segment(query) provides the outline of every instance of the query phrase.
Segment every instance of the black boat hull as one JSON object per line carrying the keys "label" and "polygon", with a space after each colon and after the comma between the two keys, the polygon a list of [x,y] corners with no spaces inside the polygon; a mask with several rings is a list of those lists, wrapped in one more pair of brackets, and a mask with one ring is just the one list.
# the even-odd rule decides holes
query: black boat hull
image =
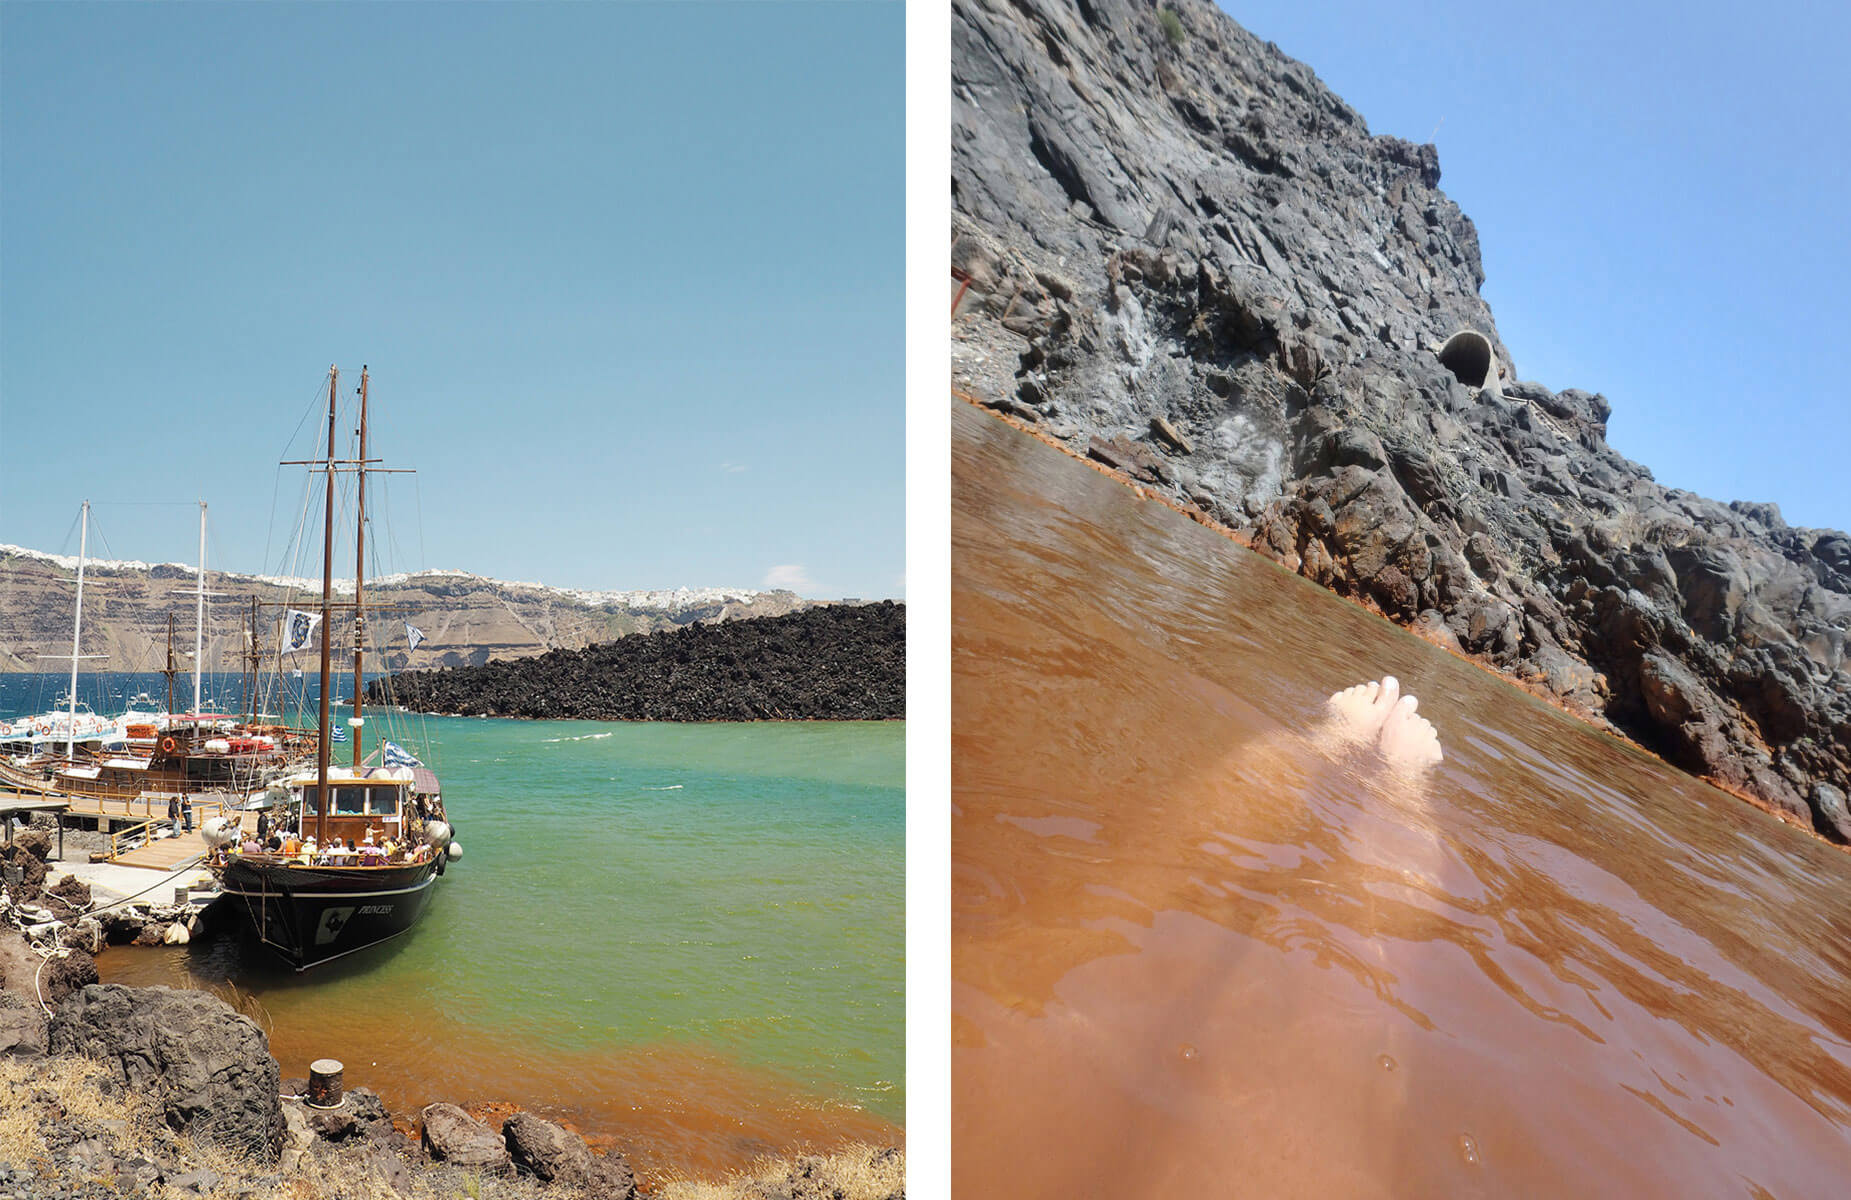
{"label": "black boat hull", "polygon": [[223,916],[244,929],[299,972],[387,940],[412,928],[427,906],[442,864],[441,858],[429,862],[381,867],[311,867],[242,857],[218,869],[222,895],[215,905]]}

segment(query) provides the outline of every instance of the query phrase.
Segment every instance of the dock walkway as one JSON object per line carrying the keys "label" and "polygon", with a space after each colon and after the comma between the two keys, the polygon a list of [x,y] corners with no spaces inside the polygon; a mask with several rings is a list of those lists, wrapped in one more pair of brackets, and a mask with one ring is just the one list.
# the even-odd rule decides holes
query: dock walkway
{"label": "dock walkway", "polygon": [[[167,797],[148,796],[129,799],[77,796],[15,790],[0,791],[0,816],[7,822],[7,840],[11,841],[11,821],[14,816],[47,811],[59,816],[60,860],[63,856],[62,837],[64,816],[90,819],[106,819],[119,825],[149,821],[164,825],[167,817]],[[250,814],[239,813],[228,796],[195,796],[192,802],[193,830],[180,832],[174,837],[148,840],[108,860],[117,865],[172,872],[190,860],[203,857],[205,848],[197,832],[200,823],[211,817],[238,813],[241,828],[251,828]]]}

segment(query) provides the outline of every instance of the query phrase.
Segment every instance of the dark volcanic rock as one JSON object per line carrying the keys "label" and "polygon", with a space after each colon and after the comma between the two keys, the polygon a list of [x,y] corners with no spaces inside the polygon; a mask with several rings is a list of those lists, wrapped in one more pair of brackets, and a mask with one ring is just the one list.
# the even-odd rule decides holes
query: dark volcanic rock
{"label": "dark volcanic rock", "polygon": [[213,996],[194,991],[92,984],[66,1000],[56,1011],[49,1032],[53,1054],[81,1054],[109,1065],[120,1082],[160,1104],[169,1127],[201,1140],[274,1159],[284,1127],[278,1096],[279,1069],[258,1026]]}
{"label": "dark volcanic rock", "polygon": [[1719,503],[1661,485],[1605,442],[1611,403],[1601,394],[1521,381],[1479,291],[1484,279],[1474,225],[1442,191],[1436,149],[1378,135],[1306,67],[1246,32],[1207,0],[1174,0],[1183,37],[1168,36],[1148,0],[953,0],[952,261],[970,288],[954,326],[953,381],[977,397],[1031,407],[1040,430],[1182,505],[1202,510],[1302,574],[1554,693],[1684,765],[1806,819],[1830,838],[1847,836],[1837,802],[1851,785],[1851,538],[1838,531],[1791,528],[1771,503]]}
{"label": "dark volcanic rock", "polygon": [[0,991],[0,1055],[22,1058],[40,1058],[46,1054],[48,1043],[48,1025],[42,1009],[9,991]]}
{"label": "dark volcanic rock", "polygon": [[431,672],[404,673],[369,685],[370,701],[392,701],[423,711],[509,717],[673,721],[788,719],[882,720],[904,717],[905,605],[883,602],[869,605],[823,607],[778,617],[734,621],[631,636],[580,651],[555,651],[533,658]]}
{"label": "dark volcanic rock", "polygon": [[558,1181],[583,1188],[592,1194],[612,1200],[628,1200],[637,1193],[634,1174],[621,1156],[608,1159],[595,1155],[581,1138],[557,1125],[525,1112],[518,1112],[503,1123],[504,1140],[515,1169],[546,1182]]}
{"label": "dark volcanic rock", "polygon": [[425,1107],[421,1116],[423,1146],[433,1159],[463,1167],[494,1169],[508,1167],[510,1159],[502,1138],[486,1125],[469,1116],[465,1110],[453,1104],[439,1102]]}

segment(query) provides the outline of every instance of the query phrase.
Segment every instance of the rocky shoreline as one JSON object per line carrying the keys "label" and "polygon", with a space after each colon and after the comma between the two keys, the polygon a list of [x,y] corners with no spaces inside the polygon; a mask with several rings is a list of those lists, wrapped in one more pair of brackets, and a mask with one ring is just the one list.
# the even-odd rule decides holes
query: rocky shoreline
{"label": "rocky shoreline", "polygon": [[622,1153],[594,1151],[576,1132],[533,1113],[516,1111],[493,1120],[442,1100],[396,1119],[372,1090],[354,1086],[331,1108],[308,1104],[308,1080],[284,1078],[261,1025],[218,996],[199,991],[100,984],[94,956],[112,945],[185,941],[193,913],[185,907],[145,903],[94,904],[88,886],[68,874],[49,887],[51,838],[44,828],[28,828],[0,848],[6,886],[0,893],[0,1088],[9,1098],[0,1116],[0,1200],[86,1200],[91,1197],[219,1197],[238,1200],[488,1196],[512,1200],[755,1196],[771,1200],[900,1200],[904,1195],[904,1155],[896,1148],[855,1147],[831,1156],[796,1157],[724,1184],[642,1183]]}
{"label": "rocky shoreline", "polygon": [[1441,190],[1437,150],[1378,135],[1306,67],[1254,38],[1208,1],[953,0],[951,272],[966,294],[953,324],[953,387],[1315,581],[1836,842],[1851,842],[1851,536],[1788,526],[1773,503],[1717,502],[1664,486],[1606,444],[1607,398],[1523,381],[1478,290],[1484,279],[1474,225]]}
{"label": "rocky shoreline", "polygon": [[577,651],[558,650],[530,658],[428,672],[405,672],[368,684],[368,703],[395,703],[415,710],[449,715],[635,721],[852,720],[902,719],[905,714],[905,604],[883,601],[875,604],[823,606],[781,616],[738,620],[630,636]]}

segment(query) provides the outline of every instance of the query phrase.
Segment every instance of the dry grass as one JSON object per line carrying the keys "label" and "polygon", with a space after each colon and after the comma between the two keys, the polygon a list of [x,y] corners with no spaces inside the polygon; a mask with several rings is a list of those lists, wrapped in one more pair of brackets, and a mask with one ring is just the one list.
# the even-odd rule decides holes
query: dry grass
{"label": "dry grass", "polygon": [[274,1032],[274,1023],[270,1013],[255,994],[241,990],[230,979],[210,985],[207,991],[234,1010],[250,1019],[260,1027],[267,1036]]}
{"label": "dry grass", "polygon": [[666,1183],[658,1193],[660,1200],[760,1200],[764,1197],[788,1197],[792,1200],[900,1200],[904,1197],[905,1153],[866,1145],[856,1145],[828,1155],[765,1160],[719,1183],[677,1180]]}
{"label": "dry grass", "polygon": [[[486,1174],[449,1166],[409,1165],[410,1189],[399,1193],[362,1144],[304,1156],[286,1178],[276,1164],[254,1161],[229,1148],[174,1134],[162,1123],[159,1107],[115,1084],[107,1066],[81,1057],[61,1057],[35,1060],[0,1058],[0,1161],[41,1171],[41,1182],[90,1183],[67,1165],[57,1165],[41,1131],[56,1129],[77,1139],[98,1138],[117,1159],[135,1155],[217,1173],[220,1183],[208,1194],[209,1200],[432,1200],[605,1200],[586,1189],[560,1184],[543,1185],[507,1171]],[[657,1194],[663,1200],[825,1200],[896,1200],[904,1196],[904,1156],[899,1152],[858,1145],[828,1156],[768,1160],[719,1184],[683,1180],[669,1184]],[[150,1200],[182,1200],[183,1194],[163,1185],[149,1191]]]}
{"label": "dry grass", "polygon": [[27,1060],[0,1058],[0,1095],[8,1099],[0,1109],[0,1160],[19,1165],[50,1165],[51,1154],[41,1131],[53,1126],[80,1139],[99,1138],[110,1144],[140,1151],[148,1149],[165,1133],[158,1112],[140,1097],[113,1085],[108,1067],[82,1057]]}

